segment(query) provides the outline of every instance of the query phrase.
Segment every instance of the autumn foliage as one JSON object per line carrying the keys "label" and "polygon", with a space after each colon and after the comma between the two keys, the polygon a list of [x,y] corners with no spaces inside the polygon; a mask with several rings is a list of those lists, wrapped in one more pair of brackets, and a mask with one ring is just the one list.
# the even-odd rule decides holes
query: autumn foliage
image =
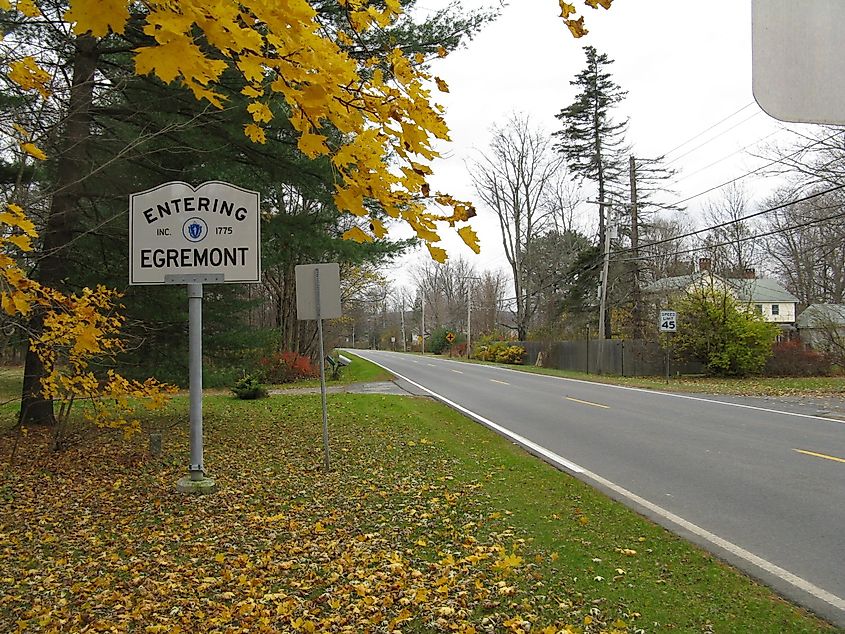
{"label": "autumn foliage", "polygon": [[9,203],[0,215],[0,304],[6,314],[27,316],[36,311],[43,312],[43,328],[39,335],[31,337],[30,344],[44,366],[46,373],[41,379],[43,396],[58,402],[59,408],[52,446],[59,448],[63,443],[73,405],[78,404],[84,419],[98,427],[118,429],[129,435],[139,429],[138,417],[133,416],[139,397],[151,410],[163,407],[172,388],[150,379],[143,382],[127,379],[112,370],[96,373],[92,368],[93,362],[113,357],[124,349],[119,334],[124,318],[117,312],[120,293],[101,286],[68,295],[42,285],[28,278],[12,256],[15,251],[27,253],[32,250],[31,240],[37,236],[34,227],[17,204]]}
{"label": "autumn foliage", "polygon": [[[337,177],[334,200],[339,210],[367,220],[347,231],[344,237],[363,242],[387,235],[381,213],[409,224],[437,260],[444,261],[447,253],[439,247],[438,222],[451,226],[474,252],[480,252],[476,233],[467,223],[476,213],[472,205],[430,190],[428,162],[439,156],[434,144],[450,139],[442,108],[432,102],[431,85],[443,93],[449,90],[445,81],[428,73],[424,54],[406,55],[401,49],[362,51],[362,35],[383,29],[395,22],[403,12],[401,1],[338,0],[348,19],[341,28],[322,18],[318,3],[301,0],[280,3],[275,0],[183,0],[176,2],[153,0],[140,5],[126,0],[73,0],[65,16],[75,33],[99,37],[123,33],[131,14],[140,19],[151,44],[134,49],[135,73],[154,75],[166,83],[177,82],[215,107],[222,108],[228,98],[216,85],[225,71],[238,74],[243,80],[242,94],[247,97],[245,133],[255,143],[266,143],[267,125],[281,114],[271,107],[280,96],[287,106],[284,115],[299,134],[298,147],[309,158],[328,156]],[[8,77],[24,88],[48,97],[50,77],[31,55],[9,62]],[[575,38],[586,34],[582,17],[575,19],[576,7],[560,0],[561,16]],[[26,17],[37,19],[41,12],[32,0],[21,0],[14,7]],[[612,0],[587,0],[587,6],[609,8]],[[42,159],[43,153],[30,142],[28,152]],[[12,9],[10,0],[0,0],[0,9]],[[448,52],[441,47],[437,54],[442,57]]]}
{"label": "autumn foliage", "polygon": [[[338,24],[322,19],[319,4],[305,0],[198,0],[131,2],[127,0],[72,0],[64,17],[75,34],[99,38],[122,34],[131,18],[139,23],[150,44],[134,49],[135,73],[153,75],[166,83],[178,83],[214,107],[223,108],[227,98],[217,85],[225,70],[240,77],[247,99],[244,134],[256,143],[266,143],[267,125],[279,115],[280,98],[285,105],[283,115],[298,133],[298,149],[309,158],[328,157],[336,176],[334,202],[339,210],[363,219],[343,235],[362,242],[386,236],[385,216],[408,223],[438,261],[446,261],[446,251],[439,247],[438,224],[450,225],[473,251],[480,252],[477,236],[467,223],[476,213],[471,205],[430,189],[428,163],[439,155],[434,144],[450,138],[441,107],[432,102],[431,86],[448,93],[446,82],[427,73],[425,55],[407,56],[401,49],[362,51],[363,35],[390,26],[403,12],[401,1],[338,0],[347,20]],[[78,397],[97,402],[98,395],[108,395],[123,409],[131,396],[150,397],[159,406],[162,387],[154,382],[134,383],[112,374],[98,378],[88,371],[89,360],[98,355],[113,355],[121,347],[114,335],[121,324],[113,312],[116,295],[104,288],[86,289],[78,296],[67,296],[31,281],[12,257],[10,249],[30,250],[36,228],[12,200],[0,215],[0,300],[6,314],[28,317],[34,308],[45,312],[45,332],[32,342],[49,373],[42,381],[44,396],[62,401],[60,420]],[[3,70],[9,80],[41,99],[50,98],[52,77],[33,55],[11,53]],[[24,21],[43,18],[35,0],[0,0],[0,10],[18,12]],[[48,158],[23,126],[14,125],[22,154],[40,162]],[[574,19],[575,7],[560,0],[561,14],[574,36],[584,35],[583,18]],[[98,409],[90,417],[100,425],[111,419]],[[587,0],[587,6],[609,8],[611,0]],[[128,431],[136,424],[121,415],[114,420]],[[447,55],[442,46],[436,55]]]}
{"label": "autumn foliage", "polygon": [[[511,525],[509,513],[492,503],[477,481],[461,480],[447,443],[420,436],[411,412],[437,418],[430,403],[398,402],[391,406],[350,396],[333,403],[333,445],[338,457],[333,473],[321,473],[314,449],[319,446],[319,404],[311,395],[258,402],[221,396],[208,398],[209,430],[219,441],[207,449],[217,479],[227,484],[211,498],[189,500],[172,490],[188,440],[183,426],[166,433],[162,460],[149,460],[139,444],[101,442],[47,459],[38,442],[20,449],[13,472],[3,468],[9,440],[0,436],[0,632],[136,632],[169,634],[195,632],[460,632],[580,632],[587,634],[634,632],[625,626],[633,617],[613,602],[591,604],[591,599],[548,583],[557,555],[531,547]],[[564,525],[576,535],[587,534],[589,529],[573,516]],[[610,551],[609,558],[626,567],[630,557]],[[150,415],[148,423],[167,426],[169,417]]]}
{"label": "autumn foliage", "polygon": [[259,362],[261,377],[266,382],[274,384],[286,383],[304,379],[315,378],[319,376],[319,371],[308,357],[292,351],[282,351],[262,358]]}

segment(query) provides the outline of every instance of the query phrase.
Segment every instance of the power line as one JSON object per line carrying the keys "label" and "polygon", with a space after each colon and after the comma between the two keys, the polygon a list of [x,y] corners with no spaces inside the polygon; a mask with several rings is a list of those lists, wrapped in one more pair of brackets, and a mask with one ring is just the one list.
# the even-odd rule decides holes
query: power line
{"label": "power line", "polygon": [[[681,255],[699,252],[731,245],[752,240],[760,239],[806,227],[845,217],[845,211],[821,218],[815,218],[804,222],[777,228],[772,230],[761,233],[757,233],[744,236],[718,243],[690,248],[674,252],[670,255]],[[615,262],[631,262],[641,260],[648,260],[651,256],[642,256],[635,258],[614,259]],[[832,205],[819,210],[824,210],[836,208],[841,208],[841,205]]]}
{"label": "power line", "polygon": [[[643,249],[679,240],[717,229],[723,228],[734,224],[738,224],[747,220],[816,198],[833,192],[845,188],[845,184],[840,184],[833,187],[810,194],[798,199],[782,203],[744,216],[690,232],[669,238],[640,245],[638,248]],[[617,254],[631,251],[633,249],[628,248],[616,252]]]}
{"label": "power line", "polygon": [[783,162],[797,155],[802,153],[815,146],[825,142],[838,135],[838,131],[824,138],[817,141],[808,146],[799,149],[788,155],[771,160],[767,163],[727,181],[719,184],[675,202],[671,203],[671,207],[680,206],[684,203],[721,188],[739,181],[770,167],[775,164]]}
{"label": "power line", "polygon": [[671,149],[663,155],[667,156],[675,151],[702,136],[711,130],[717,127],[726,121],[755,104],[755,102],[753,101],[738,109],[738,110],[715,123],[703,131],[697,134]]}
{"label": "power line", "polygon": [[[637,249],[642,250],[701,234],[715,229],[722,228],[794,205],[799,204],[838,190],[845,189],[845,184],[841,184],[828,189],[813,193],[798,199],[779,204],[742,217],[669,238],[640,245]],[[843,213],[819,219],[813,219],[807,222],[781,228],[768,232],[749,236],[723,243],[711,245],[707,247],[697,247],[675,252],[673,255],[699,252],[707,248],[714,248],[722,246],[727,246],[733,243],[766,237],[772,235],[826,221],[845,217],[845,211]],[[632,252],[631,248],[617,250],[612,258],[615,263],[647,260],[654,256],[643,256],[636,258],[621,258],[617,256]],[[588,270],[598,267],[603,256],[599,254],[590,261],[584,263],[583,269]],[[534,294],[540,293],[559,284],[561,280],[556,280],[534,290]],[[516,297],[502,298],[502,301],[515,301]],[[822,210],[836,207],[840,205],[834,205],[822,208]]]}
{"label": "power line", "polygon": [[687,179],[720,163],[737,154],[744,151],[753,146],[754,146],[779,133],[782,130],[774,130],[774,131],[758,139],[735,151],[720,158],[713,162],[690,173],[685,174],[681,177],[674,180],[676,183]]}
{"label": "power line", "polygon": [[739,122],[691,149],[667,162],[666,165],[668,166],[672,164],[694,152],[742,125],[751,119],[761,114],[761,111],[757,111]]}

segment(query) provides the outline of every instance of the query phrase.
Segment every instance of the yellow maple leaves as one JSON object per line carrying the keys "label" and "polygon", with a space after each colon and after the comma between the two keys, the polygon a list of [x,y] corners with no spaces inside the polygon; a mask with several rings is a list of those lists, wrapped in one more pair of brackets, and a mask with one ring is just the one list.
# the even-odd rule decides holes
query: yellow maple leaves
{"label": "yellow maple leaves", "polygon": [[[266,126],[274,119],[268,101],[273,94],[284,99],[290,111],[289,121],[299,135],[297,147],[309,159],[329,155],[341,186],[334,200],[339,210],[357,215],[370,214],[363,201],[373,201],[372,212],[407,221],[437,260],[444,260],[446,252],[432,244],[440,240],[437,223],[466,222],[468,204],[450,198],[437,204],[452,208],[443,215],[431,203],[428,174],[418,169],[419,162],[438,158],[434,142],[450,140],[442,109],[432,104],[428,87],[432,81],[440,92],[450,92],[446,82],[427,73],[422,54],[410,58],[398,47],[382,52],[383,58],[355,59],[346,52],[359,34],[389,27],[402,13],[401,1],[341,0],[340,5],[347,12],[348,26],[333,33],[322,24],[316,8],[307,0],[179,0],[151,0],[142,6],[143,32],[155,41],[134,51],[135,73],[154,75],[166,83],[179,82],[197,97],[221,108],[227,97],[215,86],[226,69],[240,74],[245,84],[241,92],[251,100],[245,108],[252,121],[244,125],[244,133],[253,143],[267,143]],[[132,0],[72,0],[64,18],[73,24],[74,33],[99,37],[124,31]],[[27,90],[36,90],[46,98],[50,76],[29,57],[10,63],[9,77]],[[563,19],[575,38],[586,34],[583,16],[574,19],[575,6],[559,0]],[[457,230],[462,239],[476,253],[479,247],[475,233],[467,226]],[[32,0],[18,0],[17,9],[26,15],[35,15]],[[322,132],[328,125],[340,132],[339,141],[330,141]],[[609,8],[613,0],[586,0],[587,6]],[[373,222],[371,236],[383,237],[384,224]],[[31,143],[22,149],[36,158],[44,158]],[[348,232],[350,239],[362,239],[363,229]],[[446,50],[439,46],[436,56],[446,56]]]}
{"label": "yellow maple leaves", "polygon": [[34,144],[30,142],[22,142],[20,145],[21,148],[25,153],[38,160],[47,160],[47,155],[43,151]]}
{"label": "yellow maple leaves", "polygon": [[52,79],[51,75],[37,64],[35,60],[32,56],[27,56],[21,59],[13,61],[9,64],[8,78],[25,90],[35,90],[45,99],[51,94],[48,86]]}
{"label": "yellow maple leaves", "polygon": [[[427,244],[439,240],[435,224],[444,219],[453,227],[457,213],[443,214],[428,206],[429,192],[426,174],[412,166],[438,157],[434,142],[450,138],[440,109],[431,103],[428,85],[432,81],[442,93],[450,90],[444,80],[427,75],[421,55],[409,59],[399,47],[383,52],[383,59],[354,59],[346,52],[359,34],[389,27],[402,13],[401,1],[341,0],[340,5],[347,12],[348,26],[334,34],[322,24],[314,6],[308,0],[246,0],[182,0],[178,3],[155,0],[145,3],[143,30],[155,43],[135,50],[136,73],[154,75],[166,83],[178,82],[219,108],[226,97],[215,87],[225,68],[240,74],[246,84],[241,92],[251,100],[245,108],[252,121],[244,125],[244,134],[255,143],[267,143],[265,127],[273,118],[268,99],[275,94],[287,103],[291,125],[299,135],[297,146],[306,157],[330,156],[340,187],[334,201],[340,211],[362,216],[370,213],[363,201],[372,201],[372,211],[398,219],[421,218],[410,225],[424,229],[417,236]],[[72,0],[65,18],[74,22],[74,31],[99,36],[122,31],[128,17],[129,0]],[[380,222],[370,222],[370,237],[383,237],[387,228]],[[339,141],[329,140],[323,132],[328,125],[340,132]],[[363,239],[364,228],[348,232],[350,239]],[[447,52],[441,47],[435,54],[443,57]],[[205,44],[200,48],[198,34],[203,35]],[[469,231],[464,239],[475,243]],[[435,248],[437,258],[445,257]]]}
{"label": "yellow maple leaves", "polygon": [[[581,38],[589,32],[584,25],[584,15],[576,19],[568,17],[576,12],[576,8],[564,0],[559,0],[559,4],[561,11],[560,16],[574,38]],[[585,0],[585,5],[597,10],[599,6],[607,10],[610,9],[613,0]]]}
{"label": "yellow maple leaves", "polygon": [[[26,252],[32,249],[31,242],[37,235],[34,225],[18,204],[8,203],[0,213],[0,308],[10,316],[21,315],[28,318],[35,309],[42,311],[43,327],[41,334],[30,339],[31,347],[45,368],[46,374],[40,379],[43,397],[60,401],[58,420],[60,425],[68,419],[73,402],[85,400],[90,404],[83,412],[84,419],[97,426],[121,430],[127,435],[140,429],[138,419],[129,415],[135,408],[129,398],[143,399],[145,408],[156,409],[164,407],[173,389],[152,379],[142,382],[128,380],[110,370],[105,380],[98,377],[89,367],[95,359],[116,354],[124,348],[119,333],[124,319],[116,312],[119,293],[101,286],[70,295],[48,288],[30,279],[10,254],[14,248]],[[41,152],[33,145],[27,152],[37,158]]]}
{"label": "yellow maple leaves", "polygon": [[[87,2],[73,2],[63,18],[69,22],[84,25],[85,29],[94,37],[101,37],[106,35],[111,31],[115,33],[123,33],[125,24],[129,18],[128,4],[123,0],[98,0]],[[76,30],[77,34],[81,32]]]}

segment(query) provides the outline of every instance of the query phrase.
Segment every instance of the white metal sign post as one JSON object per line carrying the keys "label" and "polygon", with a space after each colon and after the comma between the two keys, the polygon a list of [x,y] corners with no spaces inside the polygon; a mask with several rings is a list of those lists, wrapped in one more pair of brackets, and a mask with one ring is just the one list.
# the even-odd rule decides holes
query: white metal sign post
{"label": "white metal sign post", "polygon": [[204,283],[248,283],[261,281],[259,194],[227,183],[212,180],[195,188],[185,182],[170,182],[148,190],[130,195],[129,214],[129,281],[131,285],[185,284],[187,288],[189,317],[190,461],[189,474],[177,483],[177,490],[188,493],[208,493],[216,489],[213,479],[206,477],[203,459],[202,402],[202,300]]}
{"label": "white metal sign post", "polygon": [[322,321],[324,318],[333,319],[342,316],[340,287],[339,264],[335,263],[300,265],[295,267],[297,314],[299,320],[316,320],[318,330],[319,348],[324,457],[324,466],[326,471],[330,471],[330,460],[325,373],[325,359]]}

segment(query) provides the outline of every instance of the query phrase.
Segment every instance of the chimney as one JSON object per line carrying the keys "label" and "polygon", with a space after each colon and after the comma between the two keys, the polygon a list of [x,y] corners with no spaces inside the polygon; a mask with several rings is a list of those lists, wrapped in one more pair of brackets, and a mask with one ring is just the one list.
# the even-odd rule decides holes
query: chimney
{"label": "chimney", "polygon": [[698,261],[699,267],[699,271],[709,271],[711,268],[711,262],[710,258],[700,258]]}
{"label": "chimney", "polygon": [[751,280],[756,279],[756,273],[754,268],[746,268],[743,275],[743,278]]}

